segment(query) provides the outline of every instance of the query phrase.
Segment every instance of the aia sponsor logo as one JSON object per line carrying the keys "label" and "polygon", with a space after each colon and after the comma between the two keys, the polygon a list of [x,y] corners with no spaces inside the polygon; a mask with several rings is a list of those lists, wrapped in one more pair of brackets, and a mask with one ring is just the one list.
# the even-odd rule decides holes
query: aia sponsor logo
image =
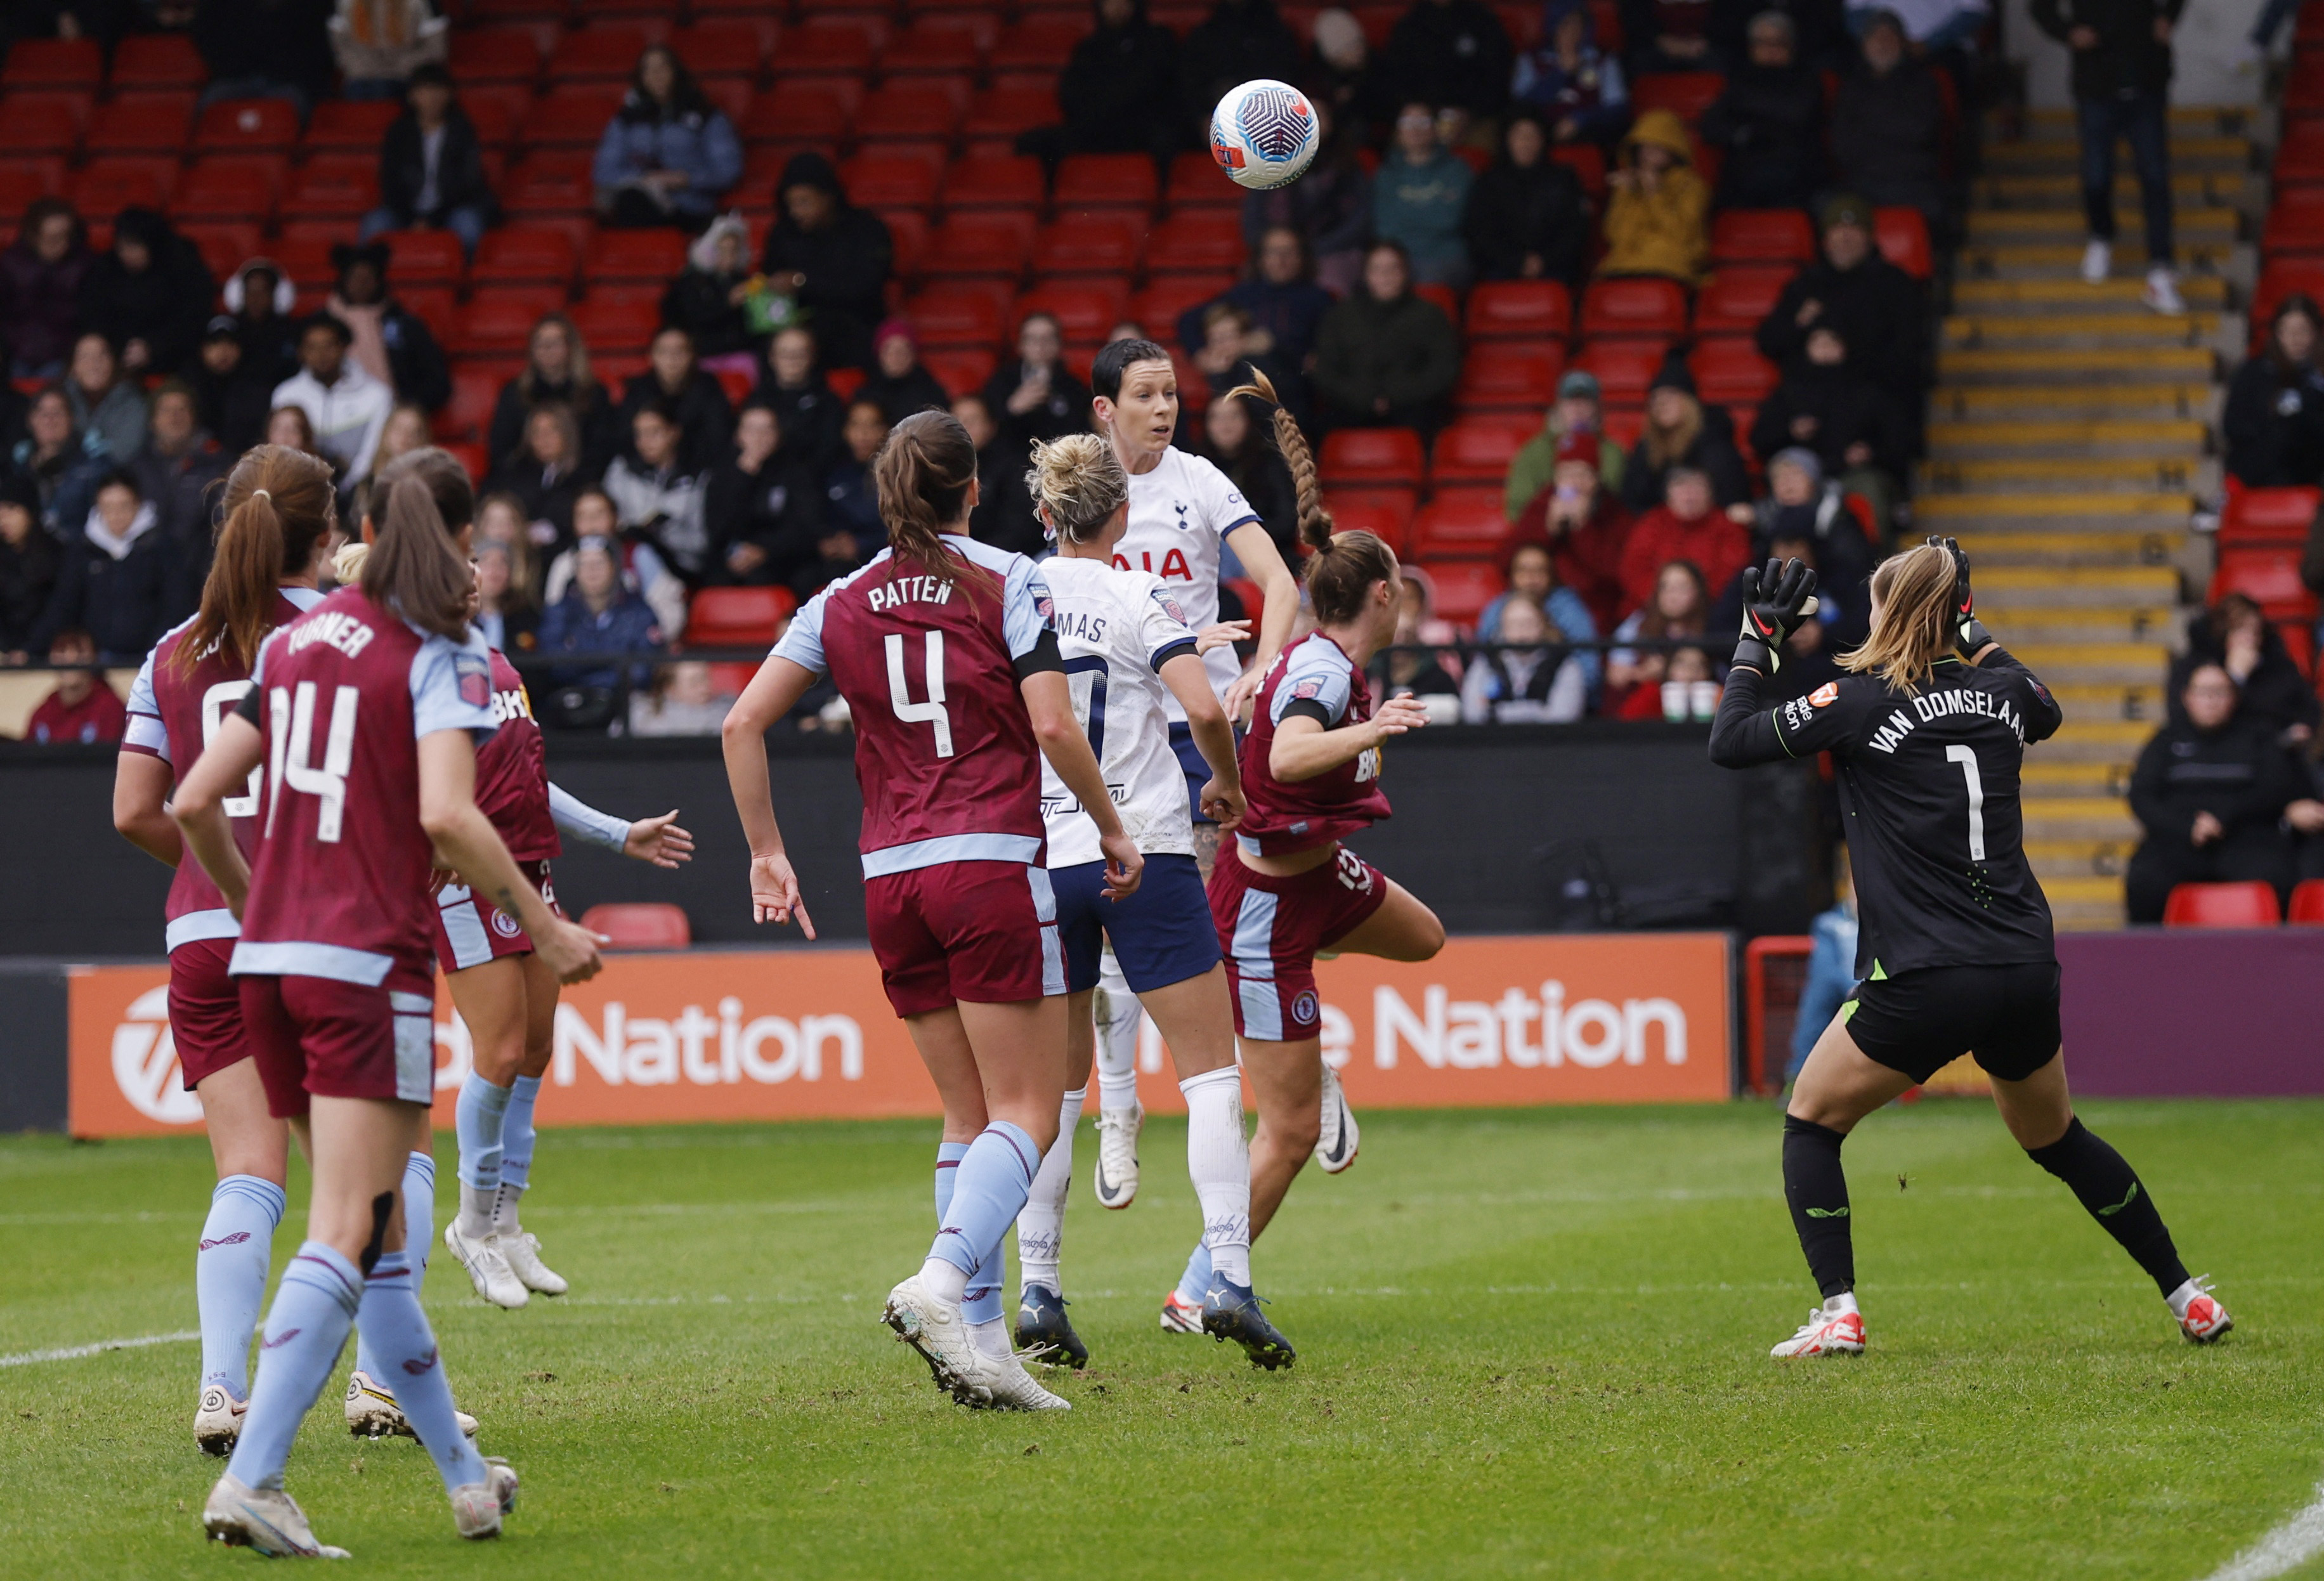
{"label": "aia sponsor logo", "polygon": [[275,1337],[262,1339],[262,1350],[270,1351],[288,1344],[301,1333],[302,1329],[294,1328]]}
{"label": "aia sponsor logo", "polygon": [[405,1360],[401,1365],[403,1371],[408,1374],[415,1377],[424,1375],[437,1368],[439,1357],[439,1349],[432,1348],[424,1356]]}
{"label": "aia sponsor logo", "polygon": [[245,1243],[251,1239],[249,1233],[237,1231],[216,1239],[202,1239],[198,1245],[198,1250],[206,1252],[210,1249]]}

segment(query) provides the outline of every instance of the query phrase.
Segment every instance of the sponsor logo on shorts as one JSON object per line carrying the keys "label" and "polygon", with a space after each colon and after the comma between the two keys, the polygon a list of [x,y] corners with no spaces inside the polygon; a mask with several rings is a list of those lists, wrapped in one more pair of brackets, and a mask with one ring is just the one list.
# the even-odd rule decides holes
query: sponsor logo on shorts
{"label": "sponsor logo on shorts", "polygon": [[423,1357],[404,1360],[401,1365],[403,1371],[412,1376],[420,1376],[434,1370],[439,1359],[439,1350],[432,1347]]}
{"label": "sponsor logo on shorts", "polygon": [[1319,1015],[1319,1003],[1317,996],[1314,990],[1303,990],[1296,998],[1292,1007],[1292,1018],[1295,1023],[1302,1025],[1316,1022]]}
{"label": "sponsor logo on shorts", "polygon": [[247,1242],[251,1237],[248,1232],[236,1231],[214,1240],[207,1238],[200,1240],[198,1250],[203,1251]]}
{"label": "sponsor logo on shorts", "polygon": [[493,911],[490,924],[495,933],[507,939],[514,939],[521,933],[521,924],[504,911],[495,907]]}

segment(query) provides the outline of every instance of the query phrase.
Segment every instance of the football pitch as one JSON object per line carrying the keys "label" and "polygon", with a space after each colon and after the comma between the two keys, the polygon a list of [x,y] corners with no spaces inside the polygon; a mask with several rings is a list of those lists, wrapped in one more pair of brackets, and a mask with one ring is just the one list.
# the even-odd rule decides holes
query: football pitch
{"label": "football pitch", "polygon": [[[1067,1226],[1065,1280],[1093,1365],[1059,1383],[1072,1414],[974,1414],[950,1404],[876,1319],[886,1289],[917,1265],[932,1231],[933,1121],[544,1132],[524,1218],[575,1292],[513,1314],[482,1306],[438,1245],[426,1295],[460,1401],[523,1475],[522,1501],[498,1545],[461,1545],[424,1451],[345,1434],[335,1379],[292,1454],[289,1481],[323,1539],[375,1575],[1012,1576],[2149,1577],[2200,1581],[2311,1502],[2324,1463],[2321,1102],[2089,1103],[2081,1112],[2141,1170],[2192,1269],[2215,1275],[2238,1328],[2207,1351],[2183,1343],[2151,1284],[1977,1100],[1896,1108],[1868,1120],[1848,1148],[1868,1355],[1780,1365],[1766,1356],[1814,1301],[1782,1200],[1773,1108],[1364,1113],[1361,1162],[1336,1180],[1308,1170],[1257,1251],[1259,1287],[1301,1355],[1293,1373],[1265,1376],[1213,1341],[1162,1333],[1155,1315],[1198,1229],[1178,1123],[1149,1123],[1137,1204],[1106,1214],[1088,1195],[1094,1131],[1085,1121]],[[96,1144],[0,1140],[0,1473],[8,1492],[0,1575],[217,1576],[259,1560],[202,1542],[197,1513],[218,1467],[190,1442],[198,1351],[189,1339],[42,1360],[28,1355],[193,1328],[192,1253],[212,1180],[198,1138]],[[450,1212],[453,1144],[439,1136],[439,1214]],[[277,1271],[299,1237],[297,1207],[274,1244]]]}

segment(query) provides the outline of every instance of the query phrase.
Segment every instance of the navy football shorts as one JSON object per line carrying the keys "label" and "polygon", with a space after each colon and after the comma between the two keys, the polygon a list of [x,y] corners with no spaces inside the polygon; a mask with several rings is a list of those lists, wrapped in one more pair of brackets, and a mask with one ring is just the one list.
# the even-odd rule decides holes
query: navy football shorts
{"label": "navy football shorts", "polygon": [[1125,979],[1133,992],[1145,993],[1209,972],[1222,959],[1215,928],[1195,859],[1189,854],[1148,854],[1139,887],[1127,899],[1113,902],[1104,896],[1102,860],[1050,869],[1069,992],[1089,991],[1097,985],[1103,943],[1110,939]]}

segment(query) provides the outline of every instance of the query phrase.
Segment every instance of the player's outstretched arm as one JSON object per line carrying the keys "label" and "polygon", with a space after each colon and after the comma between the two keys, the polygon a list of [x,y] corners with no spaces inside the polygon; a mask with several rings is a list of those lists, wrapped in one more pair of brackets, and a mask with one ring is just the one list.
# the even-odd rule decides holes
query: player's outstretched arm
{"label": "player's outstretched arm", "polygon": [[1405,695],[1388,700],[1370,720],[1325,730],[1321,720],[1303,712],[1287,712],[1277,727],[1269,754],[1268,769],[1277,780],[1288,784],[1311,779],[1341,767],[1394,737],[1426,726],[1426,709],[1417,699]]}
{"label": "player's outstretched arm", "polygon": [[1714,763],[1723,768],[1740,768],[1784,759],[1790,756],[1779,736],[1774,711],[1760,707],[1760,688],[1764,678],[1757,668],[1738,661],[1730,668],[1711,731],[1709,749]]}
{"label": "player's outstretched arm", "polygon": [[498,834],[474,800],[475,743],[466,730],[431,731],[418,740],[420,819],[438,856],[466,884],[521,921],[540,959],[567,984],[587,980],[602,969],[598,934],[556,915],[533,885],[524,879]]}
{"label": "player's outstretched arm", "polygon": [[626,821],[595,809],[551,782],[548,790],[552,820],[562,835],[663,868],[674,868],[691,859],[694,842],[688,832],[675,825],[676,809],[656,818]]}
{"label": "player's outstretched arm", "polygon": [[816,936],[787,854],[772,804],[764,738],[767,731],[795,707],[816,678],[813,672],[788,658],[770,656],[729,712],[722,727],[722,747],[732,793],[752,855],[749,874],[755,923],[788,924],[796,916],[807,939]]}
{"label": "player's outstretched arm", "polygon": [[1213,774],[1202,793],[1203,811],[1224,831],[1240,823],[1247,805],[1237,763],[1233,734],[1225,712],[1212,690],[1207,671],[1198,656],[1184,652],[1164,663],[1159,676],[1185,711],[1192,737]]}
{"label": "player's outstretched arm", "polygon": [[114,827],[125,840],[166,866],[177,868],[183,857],[183,840],[167,805],[172,780],[172,768],[167,760],[141,751],[124,750],[117,755],[113,808]]}
{"label": "player's outstretched arm", "polygon": [[1115,899],[1128,896],[1138,889],[1144,860],[1132,840],[1125,833],[1083,727],[1074,712],[1068,680],[1061,668],[1043,667],[1022,676],[1019,685],[1039,749],[1097,828],[1106,863],[1105,892]]}
{"label": "player's outstretched arm", "polygon": [[250,866],[235,840],[224,805],[225,799],[246,785],[249,775],[263,760],[264,739],[257,727],[237,712],[223,720],[217,733],[179,787],[170,808],[186,844],[221,892],[235,918],[241,917],[249,887]]}

